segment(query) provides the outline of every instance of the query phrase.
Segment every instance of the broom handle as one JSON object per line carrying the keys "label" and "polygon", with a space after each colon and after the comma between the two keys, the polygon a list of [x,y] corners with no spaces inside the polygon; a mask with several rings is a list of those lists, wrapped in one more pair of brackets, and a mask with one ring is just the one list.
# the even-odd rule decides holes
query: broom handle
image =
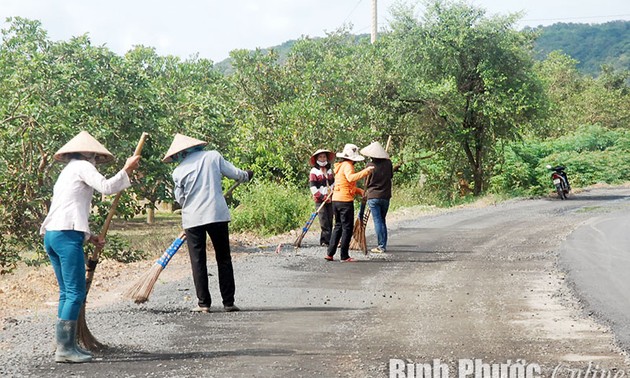
{"label": "broom handle", "polygon": [[[86,279],[86,297],[90,289],[96,267],[98,263],[100,255],[104,247],[96,245],[92,254],[88,257],[86,272],[87,270]],[[122,192],[123,191],[117,193],[113,201],[99,237],[102,241],[104,239],[108,231],[112,219],[115,214]],[[143,132],[134,153],[134,156],[139,156],[149,134],[145,132]]]}
{"label": "broom handle", "polygon": [[307,222],[301,233],[298,237],[294,243],[294,246],[299,247],[303,239],[319,212],[327,202],[328,199],[332,196],[333,192],[331,191],[325,198],[323,202],[311,216]]}
{"label": "broom handle", "polygon": [[241,182],[237,182],[239,181],[236,182],[230,186],[224,195],[224,198],[227,198],[232,195],[232,193],[235,189],[235,188],[239,186]]}
{"label": "broom handle", "polygon": [[[98,235],[102,238],[105,238],[114,215],[115,215],[117,206],[119,201],[122,194],[122,191],[116,194],[105,222],[100,234]],[[134,156],[137,156],[141,154],[141,151],[145,143],[149,133],[143,132],[143,133],[134,152]]]}

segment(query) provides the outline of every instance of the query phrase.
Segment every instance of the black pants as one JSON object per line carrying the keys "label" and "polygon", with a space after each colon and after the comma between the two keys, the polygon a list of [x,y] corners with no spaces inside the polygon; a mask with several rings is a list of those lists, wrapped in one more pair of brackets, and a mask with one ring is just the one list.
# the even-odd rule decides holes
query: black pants
{"label": "black pants", "polygon": [[[333,208],[332,203],[327,203],[321,207],[318,214],[320,227],[321,227],[320,240],[320,245],[329,245],[330,243],[333,221]],[[317,209],[321,206],[321,203],[315,203]]]}
{"label": "black pants", "polygon": [[211,297],[208,286],[207,254],[206,253],[206,234],[210,236],[215,252],[215,256],[218,268],[218,277],[220,290],[224,306],[229,306],[234,304],[235,285],[229,240],[229,235],[228,222],[217,222],[191,228],[185,230],[192,269],[194,283],[199,306],[206,307],[210,307],[211,303]]}
{"label": "black pants", "polygon": [[354,202],[342,202],[332,201],[333,207],[335,225],[332,232],[331,239],[327,252],[328,256],[334,256],[337,250],[337,246],[341,241],[340,248],[340,256],[341,260],[349,259],[349,247],[353,232],[354,210]]}

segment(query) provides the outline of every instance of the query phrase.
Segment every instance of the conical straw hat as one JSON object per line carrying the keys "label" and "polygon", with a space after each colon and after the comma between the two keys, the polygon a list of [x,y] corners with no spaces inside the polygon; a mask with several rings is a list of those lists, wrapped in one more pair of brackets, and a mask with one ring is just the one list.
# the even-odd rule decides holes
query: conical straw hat
{"label": "conical straw hat", "polygon": [[69,162],[69,153],[96,153],[96,162],[97,164],[109,162],[114,160],[114,156],[99,142],[86,131],[82,131],[69,141],[54,154],[54,159],[61,162]]}
{"label": "conical straw hat", "polygon": [[329,164],[333,162],[335,158],[335,153],[325,149],[318,149],[318,150],[314,152],[311,156],[309,160],[311,166],[315,166],[317,156],[322,153],[326,153]]}
{"label": "conical straw hat", "polygon": [[389,155],[388,154],[384,149],[379,142],[373,142],[368,146],[362,149],[361,149],[360,153],[364,155],[372,158],[383,159],[389,159]]}
{"label": "conical straw hat", "polygon": [[208,143],[194,138],[193,138],[177,133],[166,154],[162,161],[167,163],[172,161],[172,156],[180,152],[192,147],[199,146],[204,146]]}

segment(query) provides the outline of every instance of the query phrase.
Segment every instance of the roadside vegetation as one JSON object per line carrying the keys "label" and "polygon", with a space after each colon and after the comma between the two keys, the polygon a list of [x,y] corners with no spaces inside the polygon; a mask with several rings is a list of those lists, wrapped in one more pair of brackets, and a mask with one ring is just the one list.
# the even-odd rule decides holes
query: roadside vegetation
{"label": "roadside vegetation", "polygon": [[[280,59],[276,51],[232,51],[230,73],[217,70],[211,61],[194,57],[184,60],[171,56],[158,56],[152,47],[138,46],[120,57],[103,46],[93,46],[87,36],[52,42],[38,21],[19,18],[10,19],[0,44],[0,273],[11,272],[20,261],[35,264],[45,260],[38,230],[50,203],[52,188],[62,166],[51,159],[55,151],[81,130],[87,130],[116,155],[117,162],[99,169],[108,177],[123,165],[124,159],[131,155],[142,132],[150,133],[136,185],[123,194],[105,256],[123,262],[135,261],[164,248],[178,234],[178,217],[163,209],[173,203],[170,174],[173,167],[160,161],[176,132],[207,141],[238,167],[255,170],[255,182],[238,186],[230,199],[233,231],[272,235],[302,227],[313,209],[308,188],[308,158],[318,147],[340,152],[346,142],[364,146],[376,140],[384,144],[390,136],[392,161],[402,165],[394,180],[393,209],[418,205],[445,206],[468,202],[487,194],[502,196],[532,196],[545,194],[552,189],[546,164],[565,166],[574,188],[601,182],[613,184],[630,180],[630,146],[630,69],[604,66],[596,77],[578,72],[577,61],[557,50],[536,61],[533,47],[540,30],[515,30],[520,15],[488,16],[484,10],[461,2],[429,1],[421,19],[412,8],[402,4],[394,11],[389,27],[374,45],[343,28],[318,39],[303,38],[293,43],[288,54]],[[96,197],[91,229],[99,230],[108,211],[111,199]],[[141,237],[119,225],[147,224]],[[144,240],[158,225],[160,238]]]}

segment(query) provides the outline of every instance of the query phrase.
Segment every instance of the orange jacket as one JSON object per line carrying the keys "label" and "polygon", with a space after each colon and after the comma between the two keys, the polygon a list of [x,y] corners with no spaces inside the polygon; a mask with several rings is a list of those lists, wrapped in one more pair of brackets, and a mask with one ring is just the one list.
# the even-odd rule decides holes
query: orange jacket
{"label": "orange jacket", "polygon": [[332,201],[345,202],[353,202],[356,194],[363,195],[363,190],[356,187],[356,181],[357,181],[369,175],[370,170],[364,168],[362,171],[355,173],[353,163],[347,160],[345,160],[334,164],[335,184],[333,188],[333,192]]}

